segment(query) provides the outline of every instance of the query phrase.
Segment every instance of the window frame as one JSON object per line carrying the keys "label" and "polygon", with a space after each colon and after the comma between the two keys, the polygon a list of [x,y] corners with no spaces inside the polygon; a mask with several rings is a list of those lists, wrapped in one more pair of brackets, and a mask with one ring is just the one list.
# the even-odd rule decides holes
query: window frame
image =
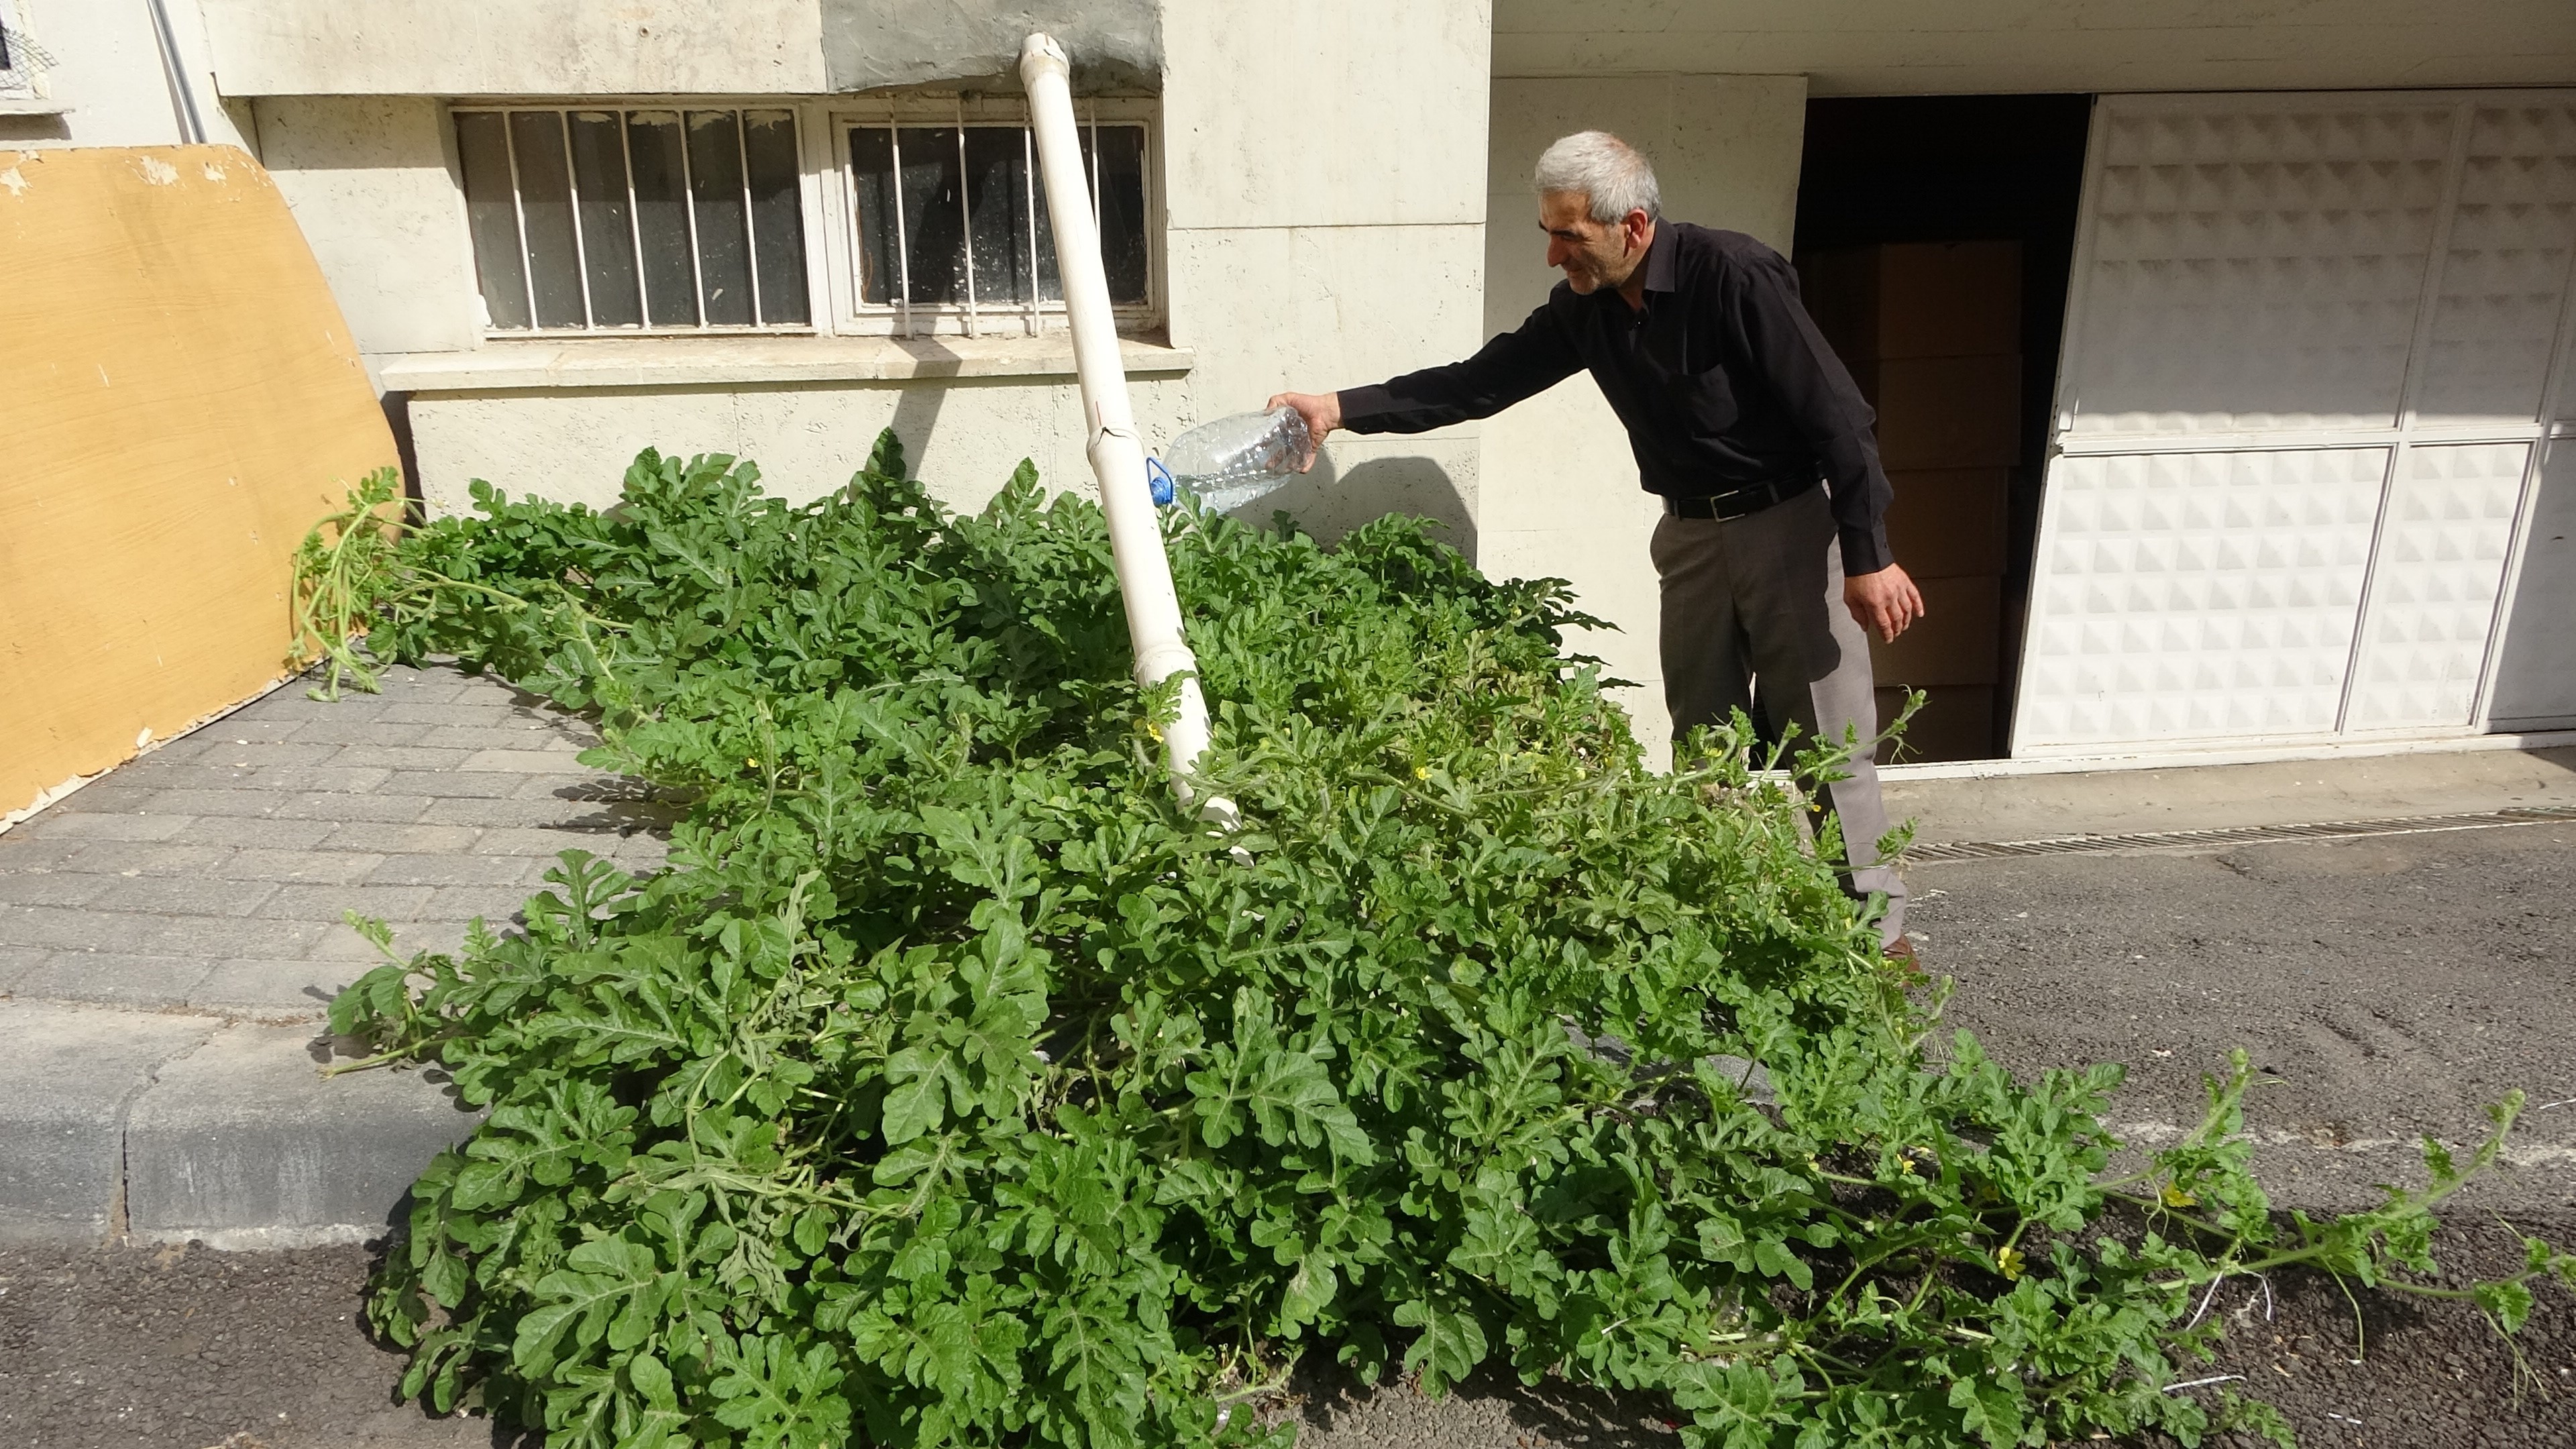
{"label": "window frame", "polygon": [[[907,288],[897,288],[898,301],[882,304],[862,303],[856,174],[848,135],[854,127],[947,126],[1030,127],[1031,119],[1025,96],[927,91],[826,105],[832,174],[830,227],[835,330],[847,335],[898,337],[1017,337],[1064,331],[1070,323],[1063,301],[971,305],[910,303]],[[1151,97],[1100,97],[1075,100],[1077,123],[1088,129],[1097,125],[1136,126],[1143,130],[1143,210],[1147,265],[1145,302],[1112,306],[1117,329],[1124,336],[1158,327],[1164,318],[1166,217],[1160,180],[1163,164],[1157,102]],[[1033,169],[1032,182],[1042,193],[1043,183]]]}
{"label": "window frame", "polygon": [[0,43],[0,101],[39,102],[51,98],[47,75],[55,60],[30,34],[29,7],[24,0],[0,0],[0,32],[5,32],[5,43]]}
{"label": "window frame", "polygon": [[[848,132],[855,126],[961,125],[1028,126],[1030,117],[1022,95],[925,90],[863,99],[727,95],[449,97],[442,105],[441,134],[457,204],[455,230],[473,286],[469,305],[483,343],[527,341],[838,337],[874,338],[1009,338],[1063,333],[1069,325],[1062,301],[975,306],[861,302],[858,208]],[[464,208],[464,175],[455,119],[460,112],[692,110],[790,111],[796,119],[809,322],[805,323],[505,329],[492,325],[480,292],[480,270]],[[1147,282],[1145,303],[1113,306],[1120,335],[1150,334],[1164,323],[1167,267],[1162,141],[1157,97],[1124,96],[1075,99],[1078,124],[1141,126]]]}

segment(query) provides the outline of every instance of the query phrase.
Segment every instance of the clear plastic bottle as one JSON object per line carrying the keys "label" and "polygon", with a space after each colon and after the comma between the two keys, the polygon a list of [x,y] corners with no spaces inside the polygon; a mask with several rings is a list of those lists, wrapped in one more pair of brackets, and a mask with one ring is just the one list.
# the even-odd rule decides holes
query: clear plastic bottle
{"label": "clear plastic bottle", "polygon": [[1160,456],[1177,489],[1197,496],[1208,510],[1222,512],[1238,508],[1275,490],[1297,474],[1314,444],[1301,413],[1284,406],[1267,411],[1239,414],[1208,422],[1179,435]]}

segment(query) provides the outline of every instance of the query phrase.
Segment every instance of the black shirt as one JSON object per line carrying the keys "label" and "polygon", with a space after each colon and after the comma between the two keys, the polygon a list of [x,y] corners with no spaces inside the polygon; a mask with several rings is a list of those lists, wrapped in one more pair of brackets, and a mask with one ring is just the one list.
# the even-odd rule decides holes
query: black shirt
{"label": "black shirt", "polygon": [[1518,330],[1495,337],[1470,359],[1339,393],[1344,426],[1359,433],[1411,433],[1492,415],[1587,367],[1629,433],[1644,489],[1667,496],[1700,497],[1800,475],[1828,481],[1846,574],[1873,573],[1892,562],[1883,522],[1891,493],[1872,434],[1873,412],[1800,303],[1795,273],[1777,252],[1747,235],[1662,220],[1642,262],[1644,306],[1634,310],[1611,288],[1580,296],[1563,280]]}

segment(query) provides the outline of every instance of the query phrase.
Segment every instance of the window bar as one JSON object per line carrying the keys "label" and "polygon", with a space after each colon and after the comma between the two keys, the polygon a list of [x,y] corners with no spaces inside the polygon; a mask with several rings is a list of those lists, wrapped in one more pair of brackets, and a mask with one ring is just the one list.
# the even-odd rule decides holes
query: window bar
{"label": "window bar", "polygon": [[1102,194],[1100,177],[1103,168],[1096,101],[1089,101],[1085,107],[1091,142],[1091,154],[1089,160],[1089,175],[1091,207],[1095,234],[1100,231]]}
{"label": "window bar", "polygon": [[648,276],[641,240],[641,211],[634,185],[629,111],[620,110],[613,113],[617,118],[629,205],[630,238],[634,250],[639,307],[639,329],[648,332],[654,329],[653,305],[649,293]]}
{"label": "window bar", "polygon": [[510,121],[510,111],[496,112],[502,119],[506,154],[509,159],[514,216],[521,253],[521,261],[529,321],[527,330],[536,331],[538,324],[533,281],[536,263],[528,246],[518,164],[515,151],[515,130]]}
{"label": "window bar", "polygon": [[678,135],[680,156],[683,164],[683,191],[684,213],[687,217],[694,291],[693,310],[697,326],[709,326],[705,305],[705,292],[695,209],[693,168],[689,156],[689,112],[684,108],[674,112],[678,119]]}
{"label": "window bar", "polygon": [[1029,258],[1031,267],[1025,324],[1027,333],[1033,336],[1040,332],[1040,306],[1039,255],[1037,243],[1037,164],[1034,157],[1033,128],[1024,124],[1021,128],[1024,142],[1024,181],[1026,189],[1026,228],[1030,253]]}
{"label": "window bar", "polygon": [[759,277],[759,250],[757,227],[749,181],[747,139],[748,111],[737,111],[735,115],[747,251],[746,263],[751,289],[755,328],[766,324],[762,308]]}
{"label": "window bar", "polygon": [[896,224],[897,260],[896,292],[900,306],[902,333],[908,337],[915,336],[909,291],[908,237],[904,204],[903,161],[900,148],[900,125],[890,123],[888,127]]}
{"label": "window bar", "polygon": [[562,136],[567,178],[569,218],[576,245],[576,262],[584,306],[583,331],[597,330],[587,270],[583,222],[580,210],[581,196],[571,138],[574,112],[567,110],[559,113],[559,129]]}
{"label": "window bar", "polygon": [[973,251],[972,214],[970,203],[971,189],[966,142],[966,128],[961,95],[956,99],[955,110],[960,189],[961,247],[964,255],[966,290],[966,334],[970,337],[980,336]]}

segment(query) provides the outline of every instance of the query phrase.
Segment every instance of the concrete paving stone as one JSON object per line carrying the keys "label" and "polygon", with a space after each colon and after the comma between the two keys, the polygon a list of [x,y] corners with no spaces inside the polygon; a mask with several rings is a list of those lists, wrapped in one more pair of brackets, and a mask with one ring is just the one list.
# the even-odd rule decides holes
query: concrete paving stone
{"label": "concrete paving stone", "polygon": [[57,806],[11,831],[11,840],[23,834],[38,840],[162,840],[174,837],[191,825],[196,817],[182,814],[136,812],[107,814],[70,811]]}
{"label": "concrete paving stone", "polygon": [[566,754],[585,748],[586,744],[563,740],[560,746],[549,745],[549,741],[560,739],[542,723],[517,722],[490,726],[458,725],[427,727],[415,742],[433,748],[463,748],[478,752],[544,752],[559,748]]}
{"label": "concrete paving stone", "polygon": [[210,974],[215,963],[206,957],[60,949],[20,976],[12,991],[19,999],[81,1002],[157,1013],[184,1005],[191,991]]}
{"label": "concrete paving stone", "polygon": [[547,799],[532,801],[514,797],[499,799],[450,797],[433,800],[421,816],[421,823],[502,827],[567,827],[570,823],[596,813],[596,805]]}
{"label": "concrete paving stone", "polygon": [[380,767],[277,765],[259,768],[248,782],[248,787],[285,793],[321,792],[338,793],[360,793],[374,791],[385,785],[392,771]]}
{"label": "concrete paving stone", "polygon": [[176,788],[156,791],[146,808],[158,815],[259,817],[274,813],[289,797],[275,790],[238,787],[225,789]]}
{"label": "concrete paving stone", "polygon": [[461,1109],[446,1088],[419,1071],[373,1070],[323,1078],[311,1026],[239,1023],[213,1034],[197,1050],[164,1066],[132,1105],[124,1136],[128,1217],[134,1235],[169,1241],[203,1238],[220,1244],[226,1234],[387,1227],[417,1176],[437,1153],[470,1136],[481,1114]]}
{"label": "concrete paving stone", "polygon": [[335,884],[360,880],[376,869],[385,857],[374,853],[353,851],[248,849],[239,851],[211,873],[226,879]]}
{"label": "concrete paving stone", "polygon": [[479,837],[485,833],[472,825],[448,824],[402,824],[368,821],[346,821],[331,827],[319,848],[330,851],[373,852],[385,854],[428,854],[459,853],[479,848]]}
{"label": "concrete paving stone", "polygon": [[506,798],[515,793],[523,777],[514,775],[421,769],[394,771],[383,786],[388,792],[425,795],[435,798]]}
{"label": "concrete paving stone", "polygon": [[440,701],[403,699],[390,703],[379,716],[388,722],[442,726],[499,727],[514,723],[521,710],[506,697],[472,696]]}
{"label": "concrete paving stone", "polygon": [[113,876],[144,875],[221,875],[223,866],[236,852],[231,845],[181,843],[173,841],[99,841],[83,844],[69,862],[67,868],[90,874]]}
{"label": "concrete paving stone", "polygon": [[473,754],[473,750],[460,748],[437,748],[415,745],[383,745],[363,744],[336,747],[338,753],[331,763],[355,767],[374,767],[392,770],[445,771],[454,769]]}
{"label": "concrete paving stone", "polygon": [[82,908],[40,905],[36,906],[0,906],[0,946],[119,950],[137,947],[156,926],[155,918],[139,915],[105,914]]}
{"label": "concrete paving stone", "polygon": [[464,772],[489,772],[548,775],[574,773],[598,774],[577,762],[575,750],[517,748],[496,748],[477,751],[457,768]]}
{"label": "concrete paving stone", "polygon": [[[426,920],[410,923],[397,928],[395,946],[404,959],[423,951],[460,957],[473,922],[466,919]],[[522,934],[522,928],[509,916],[483,918],[484,929],[496,936]]]}
{"label": "concrete paving stone", "polygon": [[274,882],[189,876],[108,877],[115,889],[88,903],[91,911],[152,914],[169,916],[234,917],[250,915],[280,888]]}
{"label": "concrete paving stone", "polygon": [[67,815],[124,813],[151,809],[152,798],[165,788],[149,776],[153,773],[130,765],[116,769],[84,786],[52,807],[54,811]]}
{"label": "concrete paving stone", "polygon": [[154,1068],[198,1048],[219,1029],[212,1021],[21,1001],[0,1001],[0,1039],[10,1044],[0,1055],[0,1219],[0,1246],[97,1241],[106,1237],[122,1173],[126,1116]]}
{"label": "concrete paving stone", "polygon": [[344,686],[337,699],[315,700],[303,690],[283,690],[262,699],[238,712],[235,717],[270,718],[373,720],[387,705],[381,696]]}
{"label": "concrete paving stone", "polygon": [[434,674],[406,670],[407,677],[399,678],[389,675],[384,678],[384,698],[394,704],[441,703],[474,697],[490,687],[485,681],[471,679],[446,670],[441,670]]}
{"label": "concrete paving stone", "polygon": [[533,825],[509,825],[484,829],[474,847],[477,854],[529,856],[550,860],[564,850],[576,848],[589,850],[596,854],[606,854],[605,842],[615,842],[616,833]]}
{"label": "concrete paving stone", "polygon": [[245,848],[296,850],[312,848],[333,832],[330,822],[272,817],[217,816],[197,818],[170,837],[171,843],[234,846]]}
{"label": "concrete paving stone", "polygon": [[327,766],[341,763],[338,756],[349,747],[335,744],[256,740],[244,743],[228,739],[219,739],[210,743],[198,758],[206,765],[247,765],[253,768],[292,766]]}
{"label": "concrete paving stone", "polygon": [[29,947],[0,947],[0,999],[5,999],[19,977],[45,960],[51,953],[48,949]]}
{"label": "concrete paving stone", "polygon": [[261,907],[259,914],[266,919],[329,923],[341,921],[347,912],[393,922],[409,921],[422,915],[436,893],[435,887],[349,884],[289,884],[276,887],[276,894]]}
{"label": "concrete paving stone", "polygon": [[439,887],[432,902],[419,913],[420,920],[467,920],[479,918],[496,923],[516,919],[529,897],[544,887],[542,882],[533,882],[526,886],[500,886],[480,885]]}
{"label": "concrete paving stone", "polygon": [[355,820],[402,824],[418,821],[431,803],[430,797],[414,795],[370,794],[337,794],[322,790],[289,797],[270,797],[280,801],[275,810],[280,817],[330,820],[336,822]]}
{"label": "concrete paving stone", "polygon": [[23,871],[0,868],[0,904],[31,905],[80,906],[122,882],[115,877],[56,871]]}
{"label": "concrete paving stone", "polygon": [[80,852],[93,843],[85,840],[40,838],[28,828],[0,834],[0,868],[30,870],[54,870],[67,868]]}
{"label": "concrete paving stone", "polygon": [[[159,753],[119,767],[118,774],[127,776],[129,793],[149,794],[152,790],[181,788],[222,790],[252,787],[255,769],[236,766],[230,762],[173,760]],[[141,805],[149,802],[135,799],[129,805]],[[231,749],[246,752],[243,746]]]}
{"label": "concrete paving stone", "polygon": [[543,861],[518,856],[409,854],[383,856],[365,878],[371,884],[437,886],[495,886],[518,885],[534,881],[543,869]]}
{"label": "concrete paving stone", "polygon": [[211,960],[234,958],[290,958],[306,956],[325,930],[324,923],[259,917],[215,917],[159,918],[137,915],[111,918],[146,924],[126,948],[143,954],[196,955]]}
{"label": "concrete paving stone", "polygon": [[[297,730],[303,722],[301,718],[289,716],[269,717],[244,710],[211,723],[201,729],[198,734],[238,744],[263,741],[283,742]],[[275,697],[260,702],[268,705]]]}
{"label": "concrete paving stone", "polygon": [[277,1020],[323,1017],[336,994],[379,962],[353,959],[235,960],[220,962],[191,989],[184,1003],[189,1009]]}
{"label": "concrete paving stone", "polygon": [[292,739],[302,743],[364,744],[386,746],[422,743],[430,727],[414,724],[385,722],[351,715],[327,715],[321,718],[303,720],[293,732]]}

